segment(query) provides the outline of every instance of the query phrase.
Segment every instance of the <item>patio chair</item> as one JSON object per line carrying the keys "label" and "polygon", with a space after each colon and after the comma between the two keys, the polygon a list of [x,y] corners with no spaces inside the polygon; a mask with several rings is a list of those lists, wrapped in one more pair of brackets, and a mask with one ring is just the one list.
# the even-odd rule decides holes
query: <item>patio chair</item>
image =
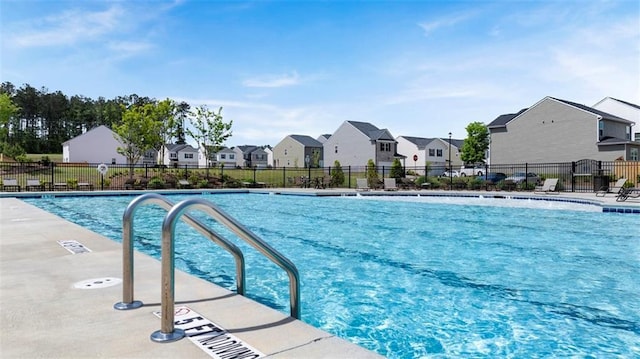
{"label": "patio chair", "polygon": [[395,178],[384,178],[384,190],[387,191],[397,191],[398,189]]}
{"label": "patio chair", "polygon": [[369,185],[368,187],[367,179],[365,178],[357,178],[356,181],[356,191],[369,191],[370,189]]}
{"label": "patio chair", "polygon": [[534,193],[556,194],[560,193],[556,190],[556,189],[558,181],[558,178],[547,178],[541,186],[537,186],[534,191]]}
{"label": "patio chair", "polygon": [[8,179],[8,178],[2,180],[3,186],[3,191],[12,190],[16,190],[19,192],[21,191],[21,187],[18,183],[16,179]]}
{"label": "patio chair", "polygon": [[189,181],[183,179],[178,181],[179,188],[186,189],[191,188],[191,185]]}
{"label": "patio chair", "polygon": [[69,189],[69,187],[67,183],[65,182],[57,182],[53,184],[53,189],[56,191],[65,191]]}
{"label": "patio chair", "polygon": [[30,191],[33,190],[37,191],[41,191],[43,190],[43,186],[41,183],[39,179],[27,179],[27,182],[25,188],[26,191]]}
{"label": "patio chair", "polygon": [[603,196],[603,197],[608,193],[612,193],[617,195],[621,194],[623,187],[627,180],[626,178],[619,178],[613,186],[604,186],[599,189],[596,193],[596,196]]}
{"label": "patio chair", "polygon": [[81,190],[93,190],[93,184],[86,182],[79,182],[78,185],[78,189]]}
{"label": "patio chair", "polygon": [[625,201],[630,198],[640,198],[640,187],[632,187],[630,188],[622,188],[616,199],[616,201],[621,202]]}

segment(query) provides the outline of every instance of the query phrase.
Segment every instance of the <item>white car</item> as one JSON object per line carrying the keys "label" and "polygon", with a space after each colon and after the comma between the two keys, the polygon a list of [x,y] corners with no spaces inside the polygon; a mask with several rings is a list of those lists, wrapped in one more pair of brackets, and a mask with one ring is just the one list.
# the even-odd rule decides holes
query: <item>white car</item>
{"label": "white car", "polygon": [[452,177],[459,177],[460,175],[460,173],[459,172],[455,170],[451,171],[451,175],[449,170],[448,170],[444,172],[441,177],[447,177],[445,178]]}
{"label": "white car", "polygon": [[484,167],[469,165],[471,166],[462,166],[460,170],[460,175],[463,176],[482,176],[484,173]]}
{"label": "white car", "polygon": [[512,175],[506,178],[505,181],[512,181],[515,183],[521,183],[525,181],[526,178],[527,183],[531,184],[533,183],[534,184],[540,180],[539,176],[534,173],[530,172],[525,174],[525,172],[517,172]]}

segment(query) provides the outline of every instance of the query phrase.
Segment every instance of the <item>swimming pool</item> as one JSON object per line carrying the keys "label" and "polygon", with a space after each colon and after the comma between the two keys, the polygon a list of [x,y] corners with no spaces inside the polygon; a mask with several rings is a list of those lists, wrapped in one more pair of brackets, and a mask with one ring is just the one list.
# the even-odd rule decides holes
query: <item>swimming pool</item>
{"label": "swimming pool", "polygon": [[[391,199],[359,197],[339,197],[325,198],[256,194],[217,194],[203,196],[218,205],[292,260],[297,266],[301,276],[302,320],[315,326],[391,358],[438,357],[593,357],[612,356],[631,357],[640,355],[640,237],[637,233],[640,221],[636,216],[591,211],[592,207],[558,203],[479,199],[433,199],[412,197]],[[47,199],[30,199],[26,201],[116,240],[121,241],[122,213],[132,197],[72,197]],[[229,289],[235,290],[234,265],[230,256],[184,225],[176,229],[176,266]],[[285,273],[246,245],[238,244],[245,250],[247,262],[247,296],[288,313],[288,281]],[[160,251],[160,224],[165,213],[159,208],[146,206],[139,209],[135,221],[137,248],[157,257]],[[173,202],[188,196],[170,196]]]}

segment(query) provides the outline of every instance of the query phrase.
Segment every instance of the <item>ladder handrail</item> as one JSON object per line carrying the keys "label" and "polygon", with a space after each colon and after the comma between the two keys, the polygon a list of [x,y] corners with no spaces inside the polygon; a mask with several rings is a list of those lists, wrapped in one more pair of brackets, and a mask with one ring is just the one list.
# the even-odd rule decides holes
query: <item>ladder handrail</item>
{"label": "ladder handrail", "polygon": [[[114,305],[114,309],[125,310],[138,308],[143,305],[141,301],[134,301],[134,252],[133,237],[134,231],[133,222],[133,218],[136,211],[141,205],[148,203],[158,205],[169,212],[174,204],[163,195],[155,193],[148,193],[135,198],[127,207],[123,215],[123,301],[119,302]],[[196,219],[188,215],[185,215],[183,221],[190,225],[195,229],[231,254],[235,258],[236,270],[237,293],[241,295],[245,295],[245,263],[243,254],[239,247],[218,234]]]}
{"label": "ladder handrail", "polygon": [[173,206],[164,219],[162,227],[162,270],[161,289],[162,293],[161,304],[161,329],[150,336],[152,340],[159,342],[178,340],[185,336],[183,331],[174,328],[175,284],[174,233],[176,221],[187,211],[192,208],[197,208],[207,213],[214,219],[231,230],[277,265],[286,271],[289,277],[290,297],[290,313],[293,318],[300,319],[300,306],[299,275],[296,267],[292,262],[214,204],[202,198],[192,198],[180,202]]}

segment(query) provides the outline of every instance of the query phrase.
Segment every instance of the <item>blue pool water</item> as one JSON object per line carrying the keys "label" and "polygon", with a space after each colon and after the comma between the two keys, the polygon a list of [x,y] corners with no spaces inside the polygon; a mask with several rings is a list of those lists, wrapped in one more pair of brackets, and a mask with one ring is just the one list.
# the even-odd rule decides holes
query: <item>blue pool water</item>
{"label": "blue pool water", "polygon": [[[471,205],[461,205],[453,199],[399,198],[332,197],[328,198],[258,194],[214,194],[204,196],[233,216],[293,261],[298,268],[301,278],[302,320],[315,326],[391,358],[434,357],[438,358],[551,357],[640,357],[640,220],[639,216],[600,212],[601,208],[548,202],[486,199],[463,199]],[[121,241],[122,213],[133,197],[72,197],[47,199],[30,199],[26,201],[115,240]],[[176,267],[235,291],[235,272],[232,257],[184,225],[179,225],[176,231]],[[247,296],[288,314],[289,294],[286,274],[251,248],[236,241],[245,252],[247,260]],[[160,225],[165,212],[155,206],[143,206],[135,213],[136,248],[157,257],[160,253]],[[174,203],[189,196],[169,196]],[[213,223],[219,232],[233,236]]]}

